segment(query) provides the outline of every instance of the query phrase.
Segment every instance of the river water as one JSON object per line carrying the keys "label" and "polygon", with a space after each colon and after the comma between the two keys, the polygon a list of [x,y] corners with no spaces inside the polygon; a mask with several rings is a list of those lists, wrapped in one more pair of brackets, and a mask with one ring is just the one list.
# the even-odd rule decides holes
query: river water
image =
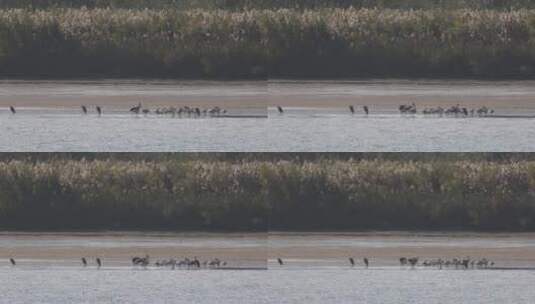
{"label": "river water", "polygon": [[13,269],[2,267],[0,271],[0,292],[3,303],[205,303],[351,303],[441,303],[445,304],[468,303],[532,303],[535,296],[535,271],[496,271],[492,270],[470,271],[407,270],[391,269],[374,270],[328,269],[250,271],[174,271],[170,270],[90,269]]}

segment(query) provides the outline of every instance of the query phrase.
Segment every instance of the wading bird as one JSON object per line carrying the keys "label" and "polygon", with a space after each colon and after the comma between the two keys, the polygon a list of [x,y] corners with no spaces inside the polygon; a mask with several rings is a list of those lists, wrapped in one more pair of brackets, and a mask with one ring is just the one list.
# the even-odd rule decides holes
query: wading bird
{"label": "wading bird", "polygon": [[468,269],[470,261],[470,258],[468,257],[464,259],[463,259],[461,263],[465,269]]}
{"label": "wading bird", "polygon": [[10,106],[10,110],[12,114],[16,114],[16,111],[14,107],[12,106]]}
{"label": "wading bird", "polygon": [[83,105],[81,106],[83,113],[83,114],[87,114],[87,109],[85,105]]}
{"label": "wading bird", "polygon": [[351,265],[351,266],[355,266],[355,262],[352,256],[351,258],[350,256],[349,261]]}
{"label": "wading bird", "polygon": [[102,110],[100,106],[96,106],[96,110],[99,116],[103,115],[102,114]]}
{"label": "wading bird", "polygon": [[354,106],[352,104],[351,106],[350,104],[349,109],[351,113],[352,114],[356,113],[355,112]]}
{"label": "wading bird", "polygon": [[284,264],[282,259],[280,258],[276,259],[278,260],[279,265],[283,265]]}
{"label": "wading bird", "polygon": [[194,258],[191,262],[189,266],[193,266],[197,268],[200,268],[201,267],[201,263],[200,262],[197,258],[198,257],[194,257]]}
{"label": "wading bird", "polygon": [[101,259],[97,257],[96,260],[98,267],[99,269],[102,265]]}
{"label": "wading bird", "polygon": [[81,258],[83,266],[86,267],[87,265],[87,261],[85,257],[83,257]]}
{"label": "wading bird", "polygon": [[12,258],[9,259],[11,264],[13,265],[11,266],[16,266],[16,263],[14,259]]}
{"label": "wading bird", "polygon": [[364,111],[367,116],[369,114],[369,110],[368,106],[363,106]]}
{"label": "wading bird", "polygon": [[284,112],[282,107],[281,106],[277,106],[277,107],[279,114],[283,114]]}
{"label": "wading bird", "polygon": [[141,103],[140,103],[136,106],[132,107],[129,111],[136,114],[140,114],[139,113],[141,109]]}
{"label": "wading bird", "polygon": [[412,257],[414,258],[409,258],[408,261],[412,267],[415,267],[418,262],[419,258],[417,257]]}
{"label": "wading bird", "polygon": [[366,267],[367,269],[369,266],[369,262],[368,258],[365,257],[363,260]]}
{"label": "wading bird", "polygon": [[149,265],[150,261],[149,255],[144,256],[146,257],[134,257],[132,260],[133,265],[135,266],[137,265],[145,267],[148,265]]}

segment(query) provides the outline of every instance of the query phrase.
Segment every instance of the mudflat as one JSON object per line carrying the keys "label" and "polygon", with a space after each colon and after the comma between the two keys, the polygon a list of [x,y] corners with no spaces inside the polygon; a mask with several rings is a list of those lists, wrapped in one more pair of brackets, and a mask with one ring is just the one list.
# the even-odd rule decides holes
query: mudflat
{"label": "mudflat", "polygon": [[193,81],[142,79],[58,80],[0,80],[0,107],[37,108],[79,109],[81,105],[103,107],[107,109],[127,110],[140,102],[147,108],[190,106],[204,108],[217,106],[229,109],[263,109],[276,106],[303,108],[346,108],[350,105],[359,106],[367,105],[372,113],[385,112],[396,112],[400,104],[415,103],[419,110],[429,107],[449,107],[457,104],[470,109],[485,106],[496,110],[496,114],[509,113],[535,114],[535,81],[491,81],[454,79],[434,80],[379,79],[363,80],[292,80],[246,81]]}
{"label": "mudflat", "polygon": [[100,80],[6,80],[0,81],[0,107],[14,106],[18,108],[66,108],[79,109],[81,105],[92,106],[100,106],[106,109],[118,109],[127,110],[141,102],[144,107],[154,110],[159,107],[181,107],[185,106],[205,108],[217,106],[228,109],[265,109],[267,100],[267,87],[264,81],[188,81],[154,80],[102,79]]}
{"label": "mudflat", "polygon": [[433,80],[374,79],[368,80],[272,80],[268,86],[270,108],[276,106],[303,108],[346,108],[350,105],[359,106],[368,106],[371,113],[384,112],[397,112],[399,105],[415,103],[420,111],[428,107],[450,107],[458,104],[462,107],[473,108],[479,108],[485,106],[496,110],[497,114],[502,113],[517,112],[525,114],[535,113],[535,96],[534,81],[490,81],[468,80]]}
{"label": "mudflat", "polygon": [[245,234],[233,233],[186,233],[100,232],[94,233],[64,232],[60,233],[38,232],[25,233],[15,232],[1,232],[0,237],[0,260],[6,260],[11,257],[16,259],[18,265],[30,264],[71,265],[80,265],[81,256],[90,259],[100,257],[105,265],[113,265],[118,266],[131,265],[131,257],[149,255],[154,263],[157,259],[165,259],[174,258],[179,259],[196,257],[200,260],[207,260],[218,258],[228,263],[229,267],[261,267],[265,265],[267,254],[267,235],[260,233],[249,233]]}
{"label": "mudflat", "polygon": [[269,240],[269,255],[272,260],[279,257],[287,261],[285,265],[298,265],[309,266],[326,264],[333,265],[348,265],[348,257],[354,257],[361,266],[364,257],[368,258],[372,266],[390,266],[399,265],[399,257],[419,257],[420,261],[442,258],[444,260],[469,257],[473,259],[480,259],[485,258],[495,262],[497,267],[535,267],[535,233],[476,233],[458,232],[454,233],[404,232],[374,232],[372,233],[270,233]]}
{"label": "mudflat", "polygon": [[44,263],[54,265],[79,265],[81,257],[95,258],[100,257],[107,265],[128,266],[133,256],[151,255],[152,260],[172,258],[197,257],[202,260],[217,258],[227,261],[230,267],[263,267],[267,261],[276,266],[276,258],[282,258],[287,266],[293,265],[307,267],[326,265],[347,266],[349,257],[354,257],[358,266],[364,257],[369,258],[371,266],[399,266],[399,257],[419,257],[421,262],[427,259],[448,259],[470,257],[474,259],[485,258],[495,262],[496,267],[535,267],[535,233],[518,233],[418,232],[318,233],[311,232],[303,233],[273,232],[267,233],[184,233],[132,232],[64,233],[34,232],[30,233],[12,232],[0,232],[0,261],[13,257],[21,264]]}

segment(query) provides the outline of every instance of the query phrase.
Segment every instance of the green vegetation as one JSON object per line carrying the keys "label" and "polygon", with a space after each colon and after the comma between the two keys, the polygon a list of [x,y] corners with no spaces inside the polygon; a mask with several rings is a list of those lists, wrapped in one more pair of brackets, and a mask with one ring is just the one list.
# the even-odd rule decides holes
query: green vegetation
{"label": "green vegetation", "polygon": [[301,10],[289,9],[204,10],[200,9],[69,9],[58,8],[42,10],[20,9],[0,9],[0,71],[2,76],[37,76],[62,77],[69,76],[229,78],[302,77],[485,77],[506,78],[535,76],[535,10],[522,9],[508,10],[448,9],[409,10],[353,8]]}
{"label": "green vegetation", "polygon": [[10,159],[6,156],[0,160],[0,229],[62,230],[73,229],[86,229],[253,230],[389,230],[398,229],[512,231],[535,231],[535,162],[529,156],[500,154],[494,158],[487,154],[474,154],[466,160],[460,160],[453,154],[435,154],[425,157],[409,154],[345,154],[323,156],[316,154],[289,154],[282,157],[269,154],[234,154],[230,155],[132,154],[113,156],[99,154],[91,160],[79,155],[61,154],[50,157],[35,155]]}

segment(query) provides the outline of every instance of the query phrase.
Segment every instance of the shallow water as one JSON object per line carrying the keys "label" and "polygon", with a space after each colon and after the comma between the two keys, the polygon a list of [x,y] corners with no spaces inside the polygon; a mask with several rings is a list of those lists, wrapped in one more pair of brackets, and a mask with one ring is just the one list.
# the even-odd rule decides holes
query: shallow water
{"label": "shallow water", "polygon": [[150,303],[326,303],[459,303],[531,303],[535,296],[535,291],[532,287],[535,282],[535,271],[498,271],[492,270],[470,271],[458,271],[379,269],[324,268],[300,270],[238,271],[207,270],[193,271],[110,269],[103,268],[99,270],[88,269],[51,268],[19,269],[4,266],[0,270],[0,293],[4,303]]}
{"label": "shallow water", "polygon": [[182,118],[132,117],[128,115],[108,115],[103,118],[45,114],[30,115],[18,114],[15,116],[0,115],[0,151],[8,152],[55,151],[106,152],[169,152],[192,151],[249,152],[341,152],[345,151],[420,152],[446,151],[463,152],[527,152],[535,150],[535,118],[455,118],[401,117],[396,115],[372,115],[366,118],[346,115],[302,115],[272,116],[268,119],[258,118]]}
{"label": "shallow water", "polygon": [[120,152],[172,152],[195,151],[214,151],[243,152],[265,149],[265,118],[181,118],[133,117],[129,115],[106,115],[100,118],[96,117],[82,117],[78,115],[55,115],[47,114],[28,115],[18,114],[14,117],[0,116],[0,131],[3,135],[0,140],[0,151],[24,152],[39,151]]}
{"label": "shallow water", "polygon": [[269,151],[304,152],[316,151],[321,152],[350,152],[354,151],[365,152],[514,152],[529,152],[535,150],[535,119],[525,118],[435,118],[418,116],[414,117],[402,117],[398,115],[371,115],[367,117],[354,117],[347,115],[317,115],[285,116],[270,117],[269,126],[268,141],[271,145]]}

